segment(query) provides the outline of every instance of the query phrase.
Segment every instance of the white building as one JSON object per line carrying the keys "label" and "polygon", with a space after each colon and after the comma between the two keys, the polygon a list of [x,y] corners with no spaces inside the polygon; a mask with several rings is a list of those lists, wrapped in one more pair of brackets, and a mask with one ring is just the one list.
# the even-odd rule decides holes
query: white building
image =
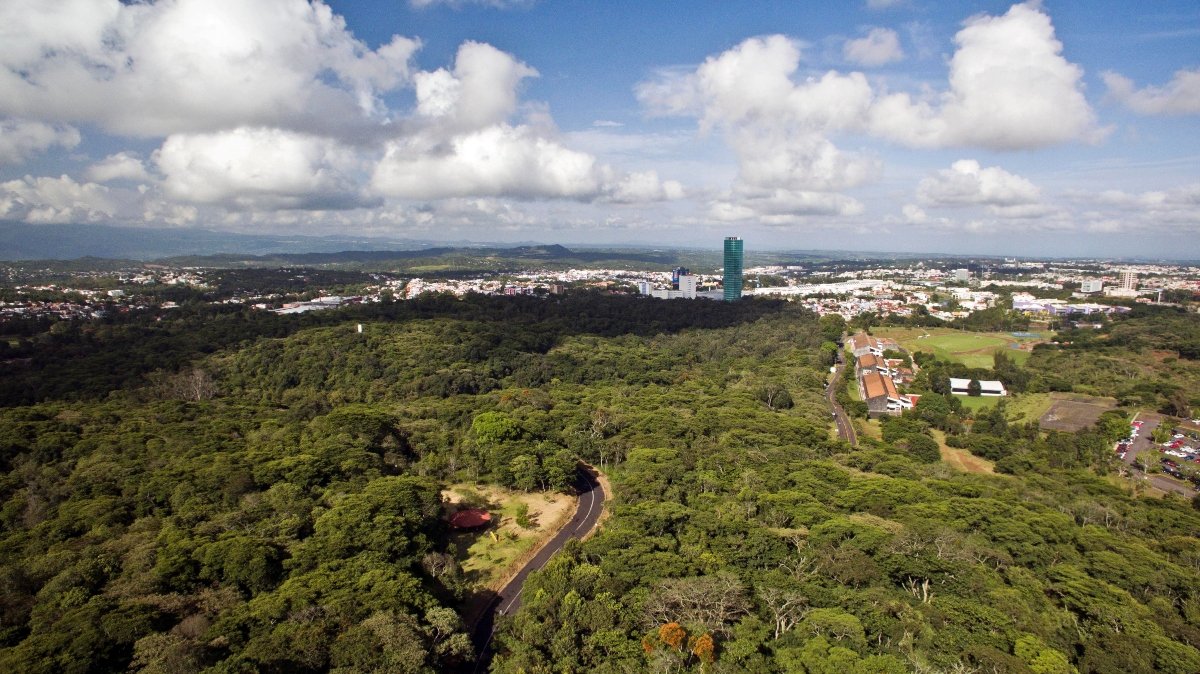
{"label": "white building", "polygon": [[1095,280],[1086,280],[1081,283],[1080,288],[1080,293],[1098,293],[1104,290],[1104,286],[1103,281],[1097,279]]}
{"label": "white building", "polygon": [[952,278],[956,281],[961,281],[965,282],[970,280],[970,273],[968,269],[955,269],[952,273]]}

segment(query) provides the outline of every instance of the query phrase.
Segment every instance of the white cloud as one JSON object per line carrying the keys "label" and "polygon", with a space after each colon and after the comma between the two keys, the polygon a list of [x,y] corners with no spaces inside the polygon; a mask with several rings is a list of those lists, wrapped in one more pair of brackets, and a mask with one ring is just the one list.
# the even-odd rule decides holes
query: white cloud
{"label": "white cloud", "polygon": [[78,131],[74,127],[59,125],[52,125],[40,122],[15,119],[0,120],[0,164],[17,164],[53,146],[59,146],[70,149],[78,145],[81,139]]}
{"label": "white cloud", "polygon": [[414,76],[417,116],[414,133],[389,141],[371,179],[372,190],[382,195],[411,199],[437,199],[471,197],[511,197],[519,199],[565,198],[586,201],[599,199],[625,203],[676,198],[683,190],[676,182],[661,182],[653,171],[626,175],[599,161],[592,154],[569,148],[559,140],[552,120],[544,109],[530,105],[524,125],[509,122],[519,108],[518,89],[524,79],[537,76],[537,71],[509,55],[483,43],[467,42],[459,47],[453,68],[418,73]]}
{"label": "white cloud", "polygon": [[1121,75],[1111,71],[1103,73],[1102,77],[1110,96],[1135,112],[1145,115],[1189,115],[1200,114],[1200,68],[1190,70],[1184,69],[1176,72],[1169,83],[1163,87],[1151,86],[1136,90],[1132,81]]}
{"label": "white cloud", "polygon": [[885,9],[897,6],[903,4],[906,0],[867,0],[867,6],[869,9],[876,10]]}
{"label": "white cloud", "polygon": [[118,212],[118,204],[107,187],[93,183],[79,183],[64,174],[58,178],[26,176],[22,179],[0,183],[0,218],[36,223],[95,222],[109,219]]}
{"label": "white cloud", "polygon": [[846,60],[867,67],[876,67],[904,59],[904,55],[897,33],[893,30],[885,28],[872,28],[865,37],[846,41],[843,46],[843,54]]}
{"label": "white cloud", "polygon": [[950,63],[949,90],[939,96],[927,96],[914,100],[907,92],[881,96],[872,108],[869,123],[871,133],[907,145],[919,147],[976,146],[999,150],[1029,149],[1070,141],[1094,141],[1104,136],[1084,95],[1081,81],[1082,69],[1064,59],[1049,16],[1033,5],[1019,3],[1002,16],[979,16],[969,19],[955,38],[957,49]]}
{"label": "white cloud", "polygon": [[418,114],[435,121],[452,131],[478,130],[505,121],[515,112],[518,101],[518,86],[523,79],[538,76],[537,71],[509,55],[487,44],[467,41],[458,48],[453,73],[442,68],[432,72],[421,72],[414,76]]}
{"label": "white cloud", "polygon": [[923,205],[935,207],[947,207],[977,205],[1008,207],[1029,205],[1038,203],[1041,197],[1040,190],[1028,180],[997,167],[982,168],[976,160],[958,160],[948,169],[939,171],[937,175],[922,180],[918,185],[917,195]]}
{"label": "white cloud", "polygon": [[712,219],[720,221],[733,221],[752,220],[769,225],[788,225],[803,222],[803,218],[810,216],[849,216],[860,215],[865,210],[860,202],[843,194],[802,190],[743,190],[736,190],[727,198],[717,200],[710,204],[709,215]]}
{"label": "white cloud", "polygon": [[191,203],[218,204],[231,208],[289,209],[294,208],[321,210],[358,207],[366,204],[352,176],[359,163],[357,156],[331,139],[268,128],[239,128],[233,130],[207,134],[179,134],[168,137],[153,159],[164,176],[163,186],[168,197]]}
{"label": "white cloud", "polygon": [[270,125],[302,130],[359,132],[383,111],[378,96],[409,80],[409,59],[419,44],[401,36],[373,51],[352,36],[342,19],[323,3],[300,0],[176,0],[171,2],[124,4],[114,0],[11,0],[0,5],[0,26],[5,26],[0,45],[0,112],[50,121],[95,123],[107,131],[134,136],[154,136],[182,132],[201,132],[242,125]]}
{"label": "white cloud", "polygon": [[905,222],[912,224],[920,224],[928,221],[928,214],[921,208],[914,204],[905,204],[902,208],[902,214]]}
{"label": "white cloud", "polygon": [[390,143],[383,159],[376,168],[372,183],[374,189],[381,194],[411,199],[433,199],[475,196],[508,196],[521,199],[564,198],[583,200],[606,198],[624,202],[656,200],[677,197],[681,190],[677,183],[661,183],[654,173],[644,173],[625,176],[598,162],[592,155],[567,148],[555,140],[538,135],[531,127],[497,124],[480,130],[454,136],[447,139],[420,137]]}
{"label": "white cloud", "polygon": [[121,152],[108,156],[103,160],[89,167],[85,172],[85,177],[89,180],[100,183],[110,182],[115,180],[150,181],[151,177],[140,158],[130,152]]}
{"label": "white cloud", "polygon": [[842,75],[831,72],[798,83],[792,80],[801,60],[801,44],[777,35],[750,39],[719,55],[709,58],[693,72],[663,71],[656,80],[638,85],[637,96],[652,114],[696,116],[703,131],[717,130],[737,156],[739,172],[732,192],[712,208],[712,217],[722,220],[742,219],[753,213],[765,218],[776,218],[789,210],[794,215],[854,211],[862,206],[852,199],[829,192],[860,185],[876,178],[881,164],[875,158],[841,151],[823,134],[854,126],[864,116],[871,99],[870,85],[861,73]]}

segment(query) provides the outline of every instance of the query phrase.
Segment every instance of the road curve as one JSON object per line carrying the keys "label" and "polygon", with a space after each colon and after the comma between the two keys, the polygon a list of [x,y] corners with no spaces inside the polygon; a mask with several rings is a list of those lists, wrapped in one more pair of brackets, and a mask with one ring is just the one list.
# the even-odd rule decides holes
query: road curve
{"label": "road curve", "polygon": [[544,567],[552,557],[560,551],[569,539],[583,537],[595,528],[602,514],[605,495],[593,468],[584,465],[575,485],[578,492],[577,508],[571,519],[559,531],[500,591],[487,608],[476,624],[472,637],[479,655],[474,672],[485,671],[493,653],[491,649],[497,615],[510,614],[520,608],[523,585],[529,574]]}
{"label": "road curve", "polygon": [[841,383],[842,374],[846,363],[841,350],[837,354],[837,363],[831,379],[826,389],[826,397],[838,431],[839,438],[846,441],[852,446],[857,446],[857,441],[853,425],[844,410],[836,401],[837,390]]}

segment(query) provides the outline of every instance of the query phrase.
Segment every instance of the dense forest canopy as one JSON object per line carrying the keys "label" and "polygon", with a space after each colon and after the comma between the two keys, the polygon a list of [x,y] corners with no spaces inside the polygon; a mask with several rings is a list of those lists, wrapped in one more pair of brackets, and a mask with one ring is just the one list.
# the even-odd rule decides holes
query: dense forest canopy
{"label": "dense forest canopy", "polygon": [[[470,671],[475,655],[461,611],[472,590],[443,524],[440,490],[449,483],[475,481],[532,491],[568,489],[580,458],[610,474],[616,496],[599,535],[568,548],[526,584],[523,609],[500,620],[493,671],[980,672],[1200,672],[1200,513],[1182,499],[1137,497],[1107,474],[1112,419],[1078,434],[1048,433],[993,413],[972,415],[932,390],[922,411],[883,424],[883,438],[852,447],[833,438],[822,390],[845,325],[780,302],[690,302],[580,294],[553,299],[442,296],[293,317],[191,305],[162,321],[135,315],[35,330],[9,343],[0,413],[0,669],[35,672],[144,671]],[[1087,338],[1111,355],[1184,348],[1199,331],[1194,316],[1139,316],[1035,354],[1023,368],[997,358],[996,369],[1038,387],[1043,364],[1071,384],[1089,385],[1090,370],[1064,372],[1063,358],[1081,366]],[[959,474],[940,461],[934,430],[998,461],[995,475]]]}

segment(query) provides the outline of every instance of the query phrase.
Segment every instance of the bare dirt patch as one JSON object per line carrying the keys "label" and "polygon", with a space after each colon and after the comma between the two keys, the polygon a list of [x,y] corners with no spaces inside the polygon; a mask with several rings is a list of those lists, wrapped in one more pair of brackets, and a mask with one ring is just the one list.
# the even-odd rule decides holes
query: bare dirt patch
{"label": "bare dirt patch", "polygon": [[1040,427],[1045,430],[1075,432],[1092,425],[1098,420],[1102,413],[1116,407],[1116,399],[1087,396],[1079,394],[1052,393],[1053,402],[1050,408],[1039,420]]}

